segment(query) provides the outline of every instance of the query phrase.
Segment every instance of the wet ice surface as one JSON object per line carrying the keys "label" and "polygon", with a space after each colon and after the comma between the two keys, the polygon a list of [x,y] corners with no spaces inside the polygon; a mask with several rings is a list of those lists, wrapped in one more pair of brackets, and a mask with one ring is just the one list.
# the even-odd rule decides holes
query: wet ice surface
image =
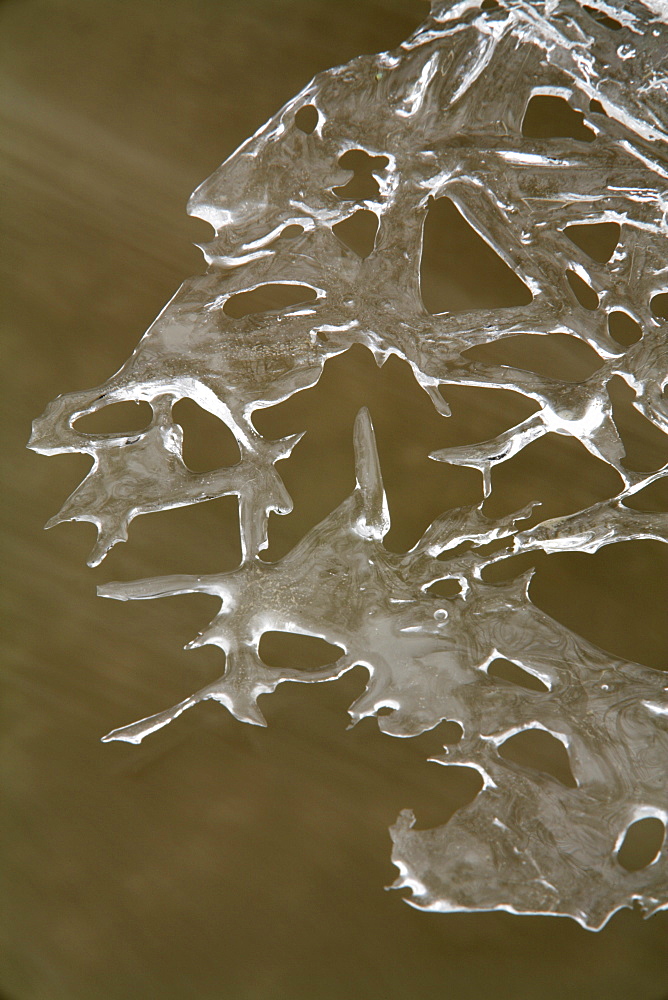
{"label": "wet ice surface", "polygon": [[[225,652],[224,676],[175,707],[105,736],[135,744],[201,700],[217,700],[243,721],[265,724],[256,699],[286,681],[328,681],[361,663],[370,672],[367,689],[350,710],[353,721],[372,715],[387,734],[411,738],[447,719],[459,723],[464,735],[437,760],[444,766],[474,767],[483,779],[478,797],[437,830],[415,830],[409,811],[392,828],[399,887],[411,889],[413,905],[436,911],[492,910],[569,915],[593,930],[636,900],[647,915],[668,906],[668,863],[665,846],[638,871],[620,862],[626,831],[640,819],[666,822],[667,705],[665,679],[658,671],[605,654],[537,609],[528,597],[529,573],[503,583],[490,583],[485,568],[520,553],[581,551],[636,538],[668,541],[668,515],[638,511],[624,503],[668,470],[638,471],[627,466],[607,385],[618,375],[634,393],[634,409],[662,432],[667,433],[666,254],[668,6],[661,3],[483,3],[453,4],[434,3],[430,19],[400,48],[321,74],[204,182],[191,199],[190,212],[212,223],[217,235],[204,249],[209,271],[185,282],[118,373],[100,387],[59,397],[36,423],[30,446],[43,453],[84,452],[95,460],[91,472],[52,521],[90,520],[99,530],[90,565],[99,563],[137,515],[236,493],[239,502],[243,563],[232,572],[107,584],[101,594],[123,600],[202,592],[220,597],[220,613],[191,645],[214,644]],[[449,410],[438,386],[512,388],[537,404],[535,413],[491,441],[436,451],[432,459],[481,471],[481,505],[443,512],[408,553],[393,553],[382,544],[390,523],[371,419],[362,409],[355,426],[356,490],[278,563],[263,562],[269,513],[287,514],[292,505],[275,464],[298,444],[299,435],[273,442],[258,434],[251,415],[317,382],[326,360],[356,344],[367,346],[381,365],[392,353],[406,360],[445,422]],[[532,507],[497,521],[483,515],[482,500],[493,491],[493,469],[548,432],[572,437],[619,474],[618,495],[575,514],[543,522]],[[482,238],[496,266],[508,274],[504,295],[480,308],[431,301],[420,271],[425,219],[445,205],[460,214]],[[597,352],[599,367],[579,383],[485,361],[463,351],[519,334],[576,337]],[[195,474],[182,461],[182,433],[171,409],[188,397],[225,422],[235,435],[242,456],[236,466]],[[258,655],[259,639],[270,630],[319,636],[342,649],[335,663],[311,670],[268,667]],[[570,768],[563,780],[514,761],[508,748],[524,731],[541,731],[561,741]],[[132,434],[85,434],[76,421],[123,400],[148,401],[154,414],[148,427]],[[441,579],[458,582],[459,596],[442,598],[428,589]],[[526,683],[498,679],[498,660],[509,661]]]}

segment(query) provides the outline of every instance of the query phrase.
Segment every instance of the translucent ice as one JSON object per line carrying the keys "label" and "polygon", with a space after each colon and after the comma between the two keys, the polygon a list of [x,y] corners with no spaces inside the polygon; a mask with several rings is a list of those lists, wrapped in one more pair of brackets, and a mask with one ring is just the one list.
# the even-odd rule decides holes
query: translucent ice
{"label": "translucent ice", "polygon": [[[350,710],[353,720],[374,715],[387,734],[412,737],[447,719],[459,722],[465,735],[438,760],[445,766],[474,766],[484,779],[479,796],[438,830],[416,831],[411,813],[403,813],[392,830],[399,886],[411,889],[414,906],[437,911],[490,910],[567,915],[593,930],[635,900],[648,915],[668,906],[668,856],[664,845],[650,865],[631,872],[618,859],[627,830],[640,819],[667,820],[668,701],[661,673],[605,654],[538,610],[528,597],[529,574],[503,584],[486,583],[484,568],[520,552],[595,551],[606,544],[641,538],[668,541],[668,514],[637,512],[624,501],[668,470],[641,473],[627,468],[607,386],[616,375],[634,392],[636,410],[662,432],[668,432],[665,295],[668,284],[668,5],[662,0],[594,0],[584,8],[569,0],[465,0],[452,4],[436,1],[427,22],[399,48],[321,74],[226,161],[191,197],[190,212],[213,225],[216,237],[203,249],[210,269],[182,285],[117,374],[100,387],[59,397],[35,424],[31,447],[45,454],[82,451],[95,459],[90,473],[52,521],[90,520],[99,530],[90,565],[98,564],[136,516],[229,494],[238,495],[243,559],[234,572],[107,584],[101,595],[126,600],[204,591],[221,598],[220,612],[192,645],[215,644],[225,652],[224,676],[173,708],[113,732],[104,739],[137,742],[203,699],[217,700],[242,721],[265,724],[256,699],[284,681],[328,681],[361,663],[369,672],[368,687]],[[251,414],[317,382],[326,360],[355,344],[369,347],[380,365],[393,353],[404,359],[444,420],[448,413],[439,385],[511,388],[537,403],[537,412],[491,441],[436,451],[434,460],[480,470],[484,496],[492,490],[492,470],[547,432],[573,437],[620,475],[619,495],[577,513],[522,528],[531,507],[501,521],[488,520],[477,506],[444,512],[408,553],[391,553],[383,544],[390,522],[370,416],[362,409],[355,426],[357,485],[353,494],[276,564],[262,561],[269,512],[288,513],[292,504],[275,466],[300,439],[266,440],[254,427]],[[506,300],[439,312],[419,280],[425,220],[442,198],[467,221],[511,277]],[[519,334],[575,336],[596,351],[601,365],[579,383],[473,359],[468,349]],[[182,461],[182,434],[171,408],[186,396],[226,423],[238,441],[241,459],[231,467],[196,475]],[[311,671],[268,668],[257,653],[262,634],[273,629],[320,636],[344,650],[337,663]],[[573,780],[566,783],[513,761],[508,742],[532,729],[552,734],[566,750]],[[154,415],[148,428],[133,434],[98,435],[77,429],[76,420],[122,400],[149,401]],[[534,678],[534,685],[497,684],[488,669],[501,657]],[[458,580],[460,595],[447,601],[427,591],[435,581]],[[262,295],[282,295],[283,308],[267,309]],[[353,239],[345,225],[353,216],[365,223]]]}

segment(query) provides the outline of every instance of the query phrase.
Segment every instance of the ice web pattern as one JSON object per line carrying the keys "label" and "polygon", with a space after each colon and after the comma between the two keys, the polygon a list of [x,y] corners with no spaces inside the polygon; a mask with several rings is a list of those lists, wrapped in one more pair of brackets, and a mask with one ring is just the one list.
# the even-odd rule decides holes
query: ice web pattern
{"label": "ice web pattern", "polygon": [[[647,915],[668,906],[668,857],[665,845],[651,865],[632,873],[622,868],[616,854],[631,823],[643,817],[667,818],[668,706],[661,673],[605,654],[537,609],[528,597],[529,575],[501,585],[484,582],[485,566],[521,552],[583,551],[630,539],[668,540],[668,515],[631,510],[624,500],[667,472],[638,473],[627,467],[606,386],[617,375],[635,392],[634,408],[665,434],[668,430],[666,326],[651,305],[668,287],[668,6],[661,0],[577,4],[569,0],[463,3],[434,3],[426,23],[396,51],[358,59],[318,76],[195,191],[188,211],[212,224],[217,235],[204,249],[209,270],[184,282],[119,372],[98,388],[58,397],[35,424],[30,446],[41,453],[83,452],[93,457],[92,470],[52,521],[90,520],[99,532],[89,564],[98,564],[138,515],[235,493],[239,503],[243,562],[232,572],[107,584],[100,593],[123,601],[202,591],[221,598],[220,612],[192,645],[215,644],[225,652],[224,676],[169,710],[114,731],[105,738],[136,743],[203,699],[217,700],[242,721],[265,724],[256,699],[285,681],[328,681],[361,663],[369,672],[368,687],[350,709],[353,721],[373,714],[388,735],[413,737],[447,719],[459,722],[465,735],[439,758],[444,766],[474,766],[484,778],[479,796],[441,828],[418,832],[405,811],[392,830],[399,886],[411,889],[414,906],[437,911],[492,910],[567,915],[596,930],[617,910],[636,901]],[[511,388],[536,402],[536,413],[493,440],[435,452],[434,460],[479,469],[488,495],[492,469],[547,432],[573,436],[621,477],[618,495],[589,509],[522,529],[530,508],[502,521],[489,521],[478,507],[445,511],[409,552],[396,555],[382,545],[390,523],[370,416],[362,409],[355,427],[356,490],[276,564],[262,561],[269,512],[288,513],[292,504],[275,465],[300,439],[266,440],[254,427],[251,414],[318,382],[325,361],[355,344],[369,347],[380,366],[392,353],[404,359],[445,420],[448,412],[439,385]],[[433,199],[447,197],[526,286],[525,305],[430,315],[421,297],[420,266],[424,221]],[[579,384],[469,359],[464,350],[516,334],[557,335],[578,337],[597,352],[601,366]],[[196,475],[183,463],[181,430],[171,414],[174,403],[187,396],[226,423],[237,439],[242,457],[236,466]],[[313,671],[268,668],[257,654],[260,637],[271,629],[321,636],[344,650],[336,663]],[[576,788],[513,763],[498,752],[511,735],[536,727],[555,735],[567,748]],[[151,425],[137,434],[94,435],[77,430],[77,419],[121,400],[148,400],[153,410]],[[531,99],[538,94],[565,98],[582,126],[578,137],[530,138],[521,129]],[[607,262],[596,261],[568,237],[568,226],[601,223],[619,226],[618,242]],[[287,284],[299,302],[281,310],[239,316],[237,295],[269,284]],[[373,250],[363,258],[343,244],[332,228],[362,209],[378,219]],[[346,152],[368,153],[375,184],[363,199],[346,198]],[[542,680],[545,692],[494,683],[486,668],[500,655]],[[641,339],[625,349],[609,334],[608,314],[621,311],[638,324]],[[444,602],[426,589],[444,578],[459,581],[461,596]]]}

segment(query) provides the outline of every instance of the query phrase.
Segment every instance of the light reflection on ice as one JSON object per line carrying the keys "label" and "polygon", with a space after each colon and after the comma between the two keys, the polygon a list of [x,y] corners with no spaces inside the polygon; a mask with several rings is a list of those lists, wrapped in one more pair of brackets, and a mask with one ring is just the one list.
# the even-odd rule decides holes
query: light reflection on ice
{"label": "light reflection on ice", "polygon": [[[415,830],[412,814],[404,811],[392,829],[399,887],[410,889],[414,906],[437,912],[488,910],[570,916],[589,929],[599,929],[615,911],[636,901],[648,915],[668,906],[668,852],[638,871],[625,870],[615,857],[630,825],[643,816],[666,820],[666,688],[659,672],[605,654],[538,610],[529,598],[530,574],[502,584],[485,583],[484,568],[522,552],[583,551],[631,539],[668,540],[668,516],[631,510],[623,501],[663,474],[628,469],[606,386],[617,375],[635,392],[634,408],[664,434],[668,429],[666,328],[649,304],[668,288],[666,204],[668,97],[659,65],[668,47],[668,7],[653,1],[591,2],[590,8],[620,22],[614,31],[571,0],[508,0],[485,10],[472,0],[451,4],[435,0],[429,20],[396,53],[365,57],[318,76],[195,191],[189,209],[217,230],[204,252],[210,269],[182,284],[122,369],[100,388],[59,397],[35,423],[30,447],[45,454],[80,451],[94,457],[94,467],[52,521],[89,520],[99,529],[90,565],[99,563],[136,516],[230,494],[238,495],[243,560],[234,572],[106,584],[99,593],[122,601],[204,591],[221,599],[220,612],[192,644],[216,644],[225,654],[225,674],[173,708],[110,733],[105,739],[137,743],[199,702],[214,699],[243,721],[264,725],[257,698],[284,682],[329,682],[360,663],[370,674],[367,689],[349,710],[353,721],[375,714],[382,732],[413,737],[447,720],[459,722],[464,734],[437,763],[478,769],[484,784],[476,799],[436,830]],[[355,427],[356,488],[349,497],[277,564],[262,563],[269,513],[288,514],[292,503],[276,467],[302,435],[269,441],[255,430],[251,414],[316,383],[327,360],[355,344],[368,346],[379,365],[396,353],[447,420],[438,385],[511,388],[539,404],[536,413],[492,440],[433,452],[436,461],[479,469],[489,496],[494,468],[549,432],[572,437],[618,473],[618,496],[571,515],[524,527],[534,508],[492,522],[476,506],[443,512],[411,550],[397,555],[383,546],[390,519],[370,415],[362,409]],[[421,301],[420,266],[424,222],[432,199],[446,196],[524,284],[530,303],[429,314]],[[591,346],[602,363],[590,377],[576,383],[465,357],[466,349],[518,334],[566,334]],[[181,431],[171,407],[186,396],[223,421],[235,434],[242,458],[232,467],[196,475],[183,463]],[[269,668],[258,655],[260,637],[272,629],[321,637],[344,650],[337,662],[311,670]],[[566,746],[577,788],[506,759],[498,751],[510,735],[543,729]],[[130,436],[82,434],[75,419],[122,400],[148,400],[154,412],[150,427]],[[224,310],[232,296],[287,285],[303,285],[319,296],[309,307],[264,308],[235,319]],[[526,109],[537,94],[560,99],[581,130],[531,138],[523,128]],[[620,240],[606,263],[596,262],[567,237],[566,227],[597,221],[619,224]],[[359,200],[344,195],[352,175],[338,161],[349,149],[384,158],[388,165],[373,171],[379,194]],[[363,206],[380,220],[373,251],[361,259],[332,230]],[[496,656],[508,659],[544,682],[547,692],[495,680],[486,670]],[[643,335],[626,350],[610,336],[607,317],[615,309],[635,318]],[[447,602],[427,590],[439,580],[459,580],[460,594]],[[585,309],[567,280],[569,271],[583,282],[599,305]],[[311,130],[296,119],[308,107],[318,116]],[[595,122],[589,121],[589,100],[600,102]],[[289,225],[302,231],[283,239]]]}

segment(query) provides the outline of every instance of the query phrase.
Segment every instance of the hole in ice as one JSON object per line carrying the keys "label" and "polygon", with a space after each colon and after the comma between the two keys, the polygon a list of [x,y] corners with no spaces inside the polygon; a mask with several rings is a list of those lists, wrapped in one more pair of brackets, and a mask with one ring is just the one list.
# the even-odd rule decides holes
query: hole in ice
{"label": "hole in ice", "polygon": [[641,471],[652,471],[661,468],[668,460],[668,436],[645,417],[632,405],[635,398],[635,393],[620,376],[614,376],[608,383],[608,391],[613,407],[613,418],[623,442],[626,453],[623,464],[630,469]]}
{"label": "hole in ice", "polygon": [[561,741],[550,733],[538,728],[532,728],[513,735],[500,746],[498,752],[501,757],[523,767],[548,774],[568,788],[578,787],[571,769],[568,751]]}
{"label": "hole in ice", "polygon": [[524,574],[534,570],[537,564],[543,557],[533,552],[525,552],[484,567],[482,574],[483,581],[487,583],[502,583],[511,581]]}
{"label": "hole in ice", "polygon": [[276,249],[282,246],[285,242],[290,242],[294,240],[305,232],[305,230],[303,226],[296,224],[290,224],[283,229],[272,241],[266,245],[271,248]]}
{"label": "hole in ice", "polygon": [[534,513],[532,522],[569,514],[615,495],[622,486],[621,476],[605,462],[591,455],[579,441],[572,437],[550,433],[533,442],[508,461],[495,466],[492,472],[492,492],[482,508],[488,517],[499,517],[520,509],[530,502],[541,502]]}
{"label": "hole in ice", "polygon": [[658,541],[638,540],[605,546],[593,554],[579,552],[559,553],[538,558],[536,571],[530,586],[531,601],[541,610],[590,642],[616,656],[661,670],[666,667],[666,652],[668,648],[668,616],[665,612],[668,571],[668,546]]}
{"label": "hole in ice", "polygon": [[393,525],[384,542],[394,552],[410,549],[431,522],[449,508],[481,501],[480,475],[473,470],[451,467],[427,458],[431,452],[450,444],[447,435],[460,428],[475,427],[482,416],[467,406],[447,420],[438,414],[426,393],[418,385],[408,364],[393,356],[379,369],[370,351],[357,344],[344,353],[327,360],[318,384],[271,408],[254,411],[253,422],[261,434],[274,439],[305,430],[305,436],[288,459],[280,463],[279,470],[295,506],[291,515],[270,518],[268,560],[279,559],[352,492],[355,485],[353,446],[353,424],[360,407],[368,406],[374,423],[382,473]]}
{"label": "hole in ice", "polygon": [[360,201],[378,199],[380,192],[379,184],[372,174],[385,168],[389,162],[387,156],[373,156],[361,149],[353,149],[345,152],[339,159],[339,166],[346,170],[353,172],[353,177],[344,185],[332,188],[333,192],[341,199]]}
{"label": "hole in ice", "polygon": [[223,467],[232,466],[240,461],[240,450],[234,435],[224,422],[189,398],[183,398],[176,402],[172,410],[173,419],[181,425],[183,432],[182,456],[186,465],[191,471],[202,473]]}
{"label": "hole in ice", "polygon": [[599,301],[597,293],[593,290],[589,284],[573,271],[569,269],[566,273],[568,282],[578,302],[585,308],[589,310],[594,310],[598,307]]}
{"label": "hole in ice", "polygon": [[437,556],[438,560],[447,561],[454,558],[458,558],[462,553],[469,551],[473,548],[473,542],[469,540],[465,540],[451,548],[447,549]]}
{"label": "hole in ice", "polygon": [[565,227],[563,231],[568,238],[585,253],[594,260],[603,263],[609,261],[615,250],[620,238],[621,228],[619,224],[612,222],[598,223],[576,224]]}
{"label": "hole in ice", "polygon": [[510,682],[521,687],[534,691],[541,692],[545,692],[550,689],[537,677],[513,662],[502,658],[496,658],[489,666],[487,670],[488,675],[494,678]]}
{"label": "hole in ice", "polygon": [[560,380],[578,382],[588,378],[604,364],[596,351],[583,341],[567,334],[552,334],[545,336],[520,334],[472,347],[463,352],[463,357],[489,364],[505,365],[536,373],[543,376]]}
{"label": "hole in ice", "polygon": [[261,637],[258,649],[260,657],[267,666],[283,669],[313,670],[334,662],[343,654],[343,649],[321,638],[294,632],[282,631],[266,631]]}
{"label": "hole in ice", "polygon": [[601,103],[595,99],[590,100],[589,109],[591,113],[595,114],[599,114],[607,117],[606,113]]}
{"label": "hole in ice", "polygon": [[579,141],[592,142],[596,134],[584,124],[584,114],[573,109],[563,97],[552,95],[534,94],[529,101],[522,125],[522,132],[525,137],[537,139],[564,138],[572,138]]}
{"label": "hole in ice", "polygon": [[333,231],[340,240],[350,249],[361,257],[366,258],[371,254],[374,248],[376,235],[378,228],[378,218],[372,210],[364,209],[355,212],[352,216],[332,226]]}
{"label": "hole in ice", "polygon": [[130,400],[109,404],[96,411],[77,418],[72,425],[79,432],[91,434],[118,434],[138,432],[147,428],[152,420],[153,412],[149,403],[145,401],[135,401]]}
{"label": "hole in ice", "polygon": [[532,301],[532,294],[526,285],[503,260],[486,240],[470,225],[450,198],[431,199],[424,224],[422,253],[420,265],[420,284],[423,303],[429,313],[457,312],[475,309],[492,309],[525,305]]}
{"label": "hole in ice", "polygon": [[668,292],[662,292],[652,297],[650,305],[654,315],[661,319],[668,319]]}
{"label": "hole in ice", "polygon": [[611,30],[616,31],[621,30],[622,24],[617,20],[611,17],[603,11],[587,5],[583,5],[583,10],[587,12],[594,21]]}
{"label": "hole in ice", "polygon": [[235,293],[224,303],[223,312],[231,318],[238,319],[256,313],[282,310],[295,305],[314,302],[317,298],[317,292],[310,286],[296,283],[266,283],[247,291]]}
{"label": "hole in ice", "polygon": [[[229,495],[189,505],[167,509],[135,519],[130,525],[128,542],[111,549],[103,564],[104,580],[139,576],[137,566],[142,566],[144,576],[157,576],[183,572],[184,566],[188,566],[188,572],[199,574],[225,572],[237,569],[241,561],[241,553],[237,495]],[[127,602],[126,606],[151,606],[162,602]],[[204,623],[200,612],[197,628],[188,638],[192,638]],[[202,538],[216,540],[211,544],[202,544]],[[84,529],[94,527],[85,522]],[[90,548],[93,539],[87,539]],[[196,605],[200,598],[197,594]]]}
{"label": "hole in ice", "polygon": [[485,11],[490,10],[497,10],[501,9],[501,4],[496,0],[483,0],[480,9]]}
{"label": "hole in ice", "polygon": [[461,583],[456,579],[444,579],[435,582],[428,587],[426,592],[432,595],[449,599],[453,599],[460,595],[461,591]]}
{"label": "hole in ice", "polygon": [[464,765],[439,765],[441,782],[439,791],[429,803],[423,801],[419,807],[414,807],[416,817],[415,830],[431,829],[444,825],[459,810],[473,802],[483,787],[483,778],[477,769]]}
{"label": "hole in ice", "polygon": [[316,107],[312,103],[302,107],[296,112],[294,120],[295,126],[301,131],[306,134],[310,134],[314,132],[319,120],[319,113]]}
{"label": "hole in ice", "polygon": [[623,842],[617,854],[617,860],[629,872],[639,871],[647,867],[655,861],[662,849],[666,832],[664,824],[658,817],[645,817],[634,822],[627,828]]}
{"label": "hole in ice", "polygon": [[298,224],[290,224],[283,229],[280,235],[282,238],[287,240],[295,238],[305,232],[304,227]]}
{"label": "hole in ice", "polygon": [[622,347],[627,348],[638,342],[642,336],[641,326],[625,312],[621,310],[615,310],[608,314],[608,327],[611,338]]}

